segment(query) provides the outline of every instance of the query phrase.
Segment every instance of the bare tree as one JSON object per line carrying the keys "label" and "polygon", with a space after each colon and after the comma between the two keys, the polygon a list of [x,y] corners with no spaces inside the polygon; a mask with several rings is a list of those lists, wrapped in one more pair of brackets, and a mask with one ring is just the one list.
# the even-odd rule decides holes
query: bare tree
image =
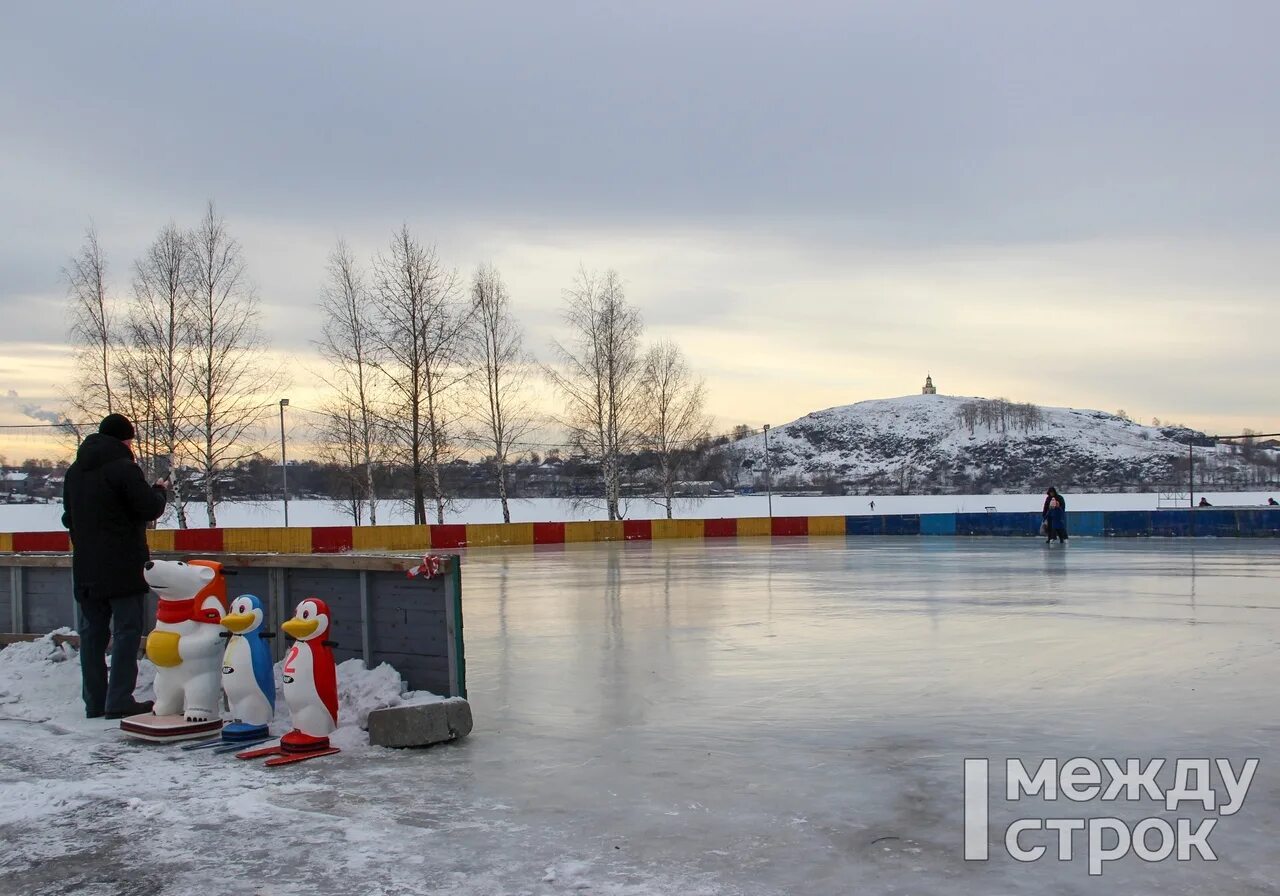
{"label": "bare tree", "polygon": [[353,525],[363,525],[367,514],[375,514],[369,492],[369,485],[366,479],[361,424],[358,409],[340,398],[323,406],[321,419],[316,428],[316,449],[320,460],[337,468],[339,489],[335,502],[352,521]]}
{"label": "bare tree", "polygon": [[659,464],[659,477],[667,519],[671,519],[678,459],[694,442],[708,437],[709,422],[704,412],[705,398],[705,382],[693,375],[679,347],[671,340],[660,340],[645,355],[642,379],[643,413],[643,445],[657,456]]}
{"label": "bare tree", "polygon": [[376,352],[377,334],[368,306],[369,294],[358,264],[346,243],[340,240],[329,256],[327,282],[321,293],[320,307],[324,316],[323,335],[317,346],[330,368],[326,380],[336,394],[325,410],[325,422],[320,431],[322,450],[348,473],[350,495],[343,500],[356,525],[362,525],[366,509],[370,525],[377,525],[375,466],[385,460],[382,427],[378,417],[378,407],[383,390]]}
{"label": "bare tree", "polygon": [[[157,365],[148,361],[147,354],[135,341],[133,323],[126,322],[125,337],[115,353],[113,364],[114,379],[117,384],[115,395],[117,409],[135,423],[136,434],[133,446],[135,457],[148,479],[153,479],[161,473],[160,461],[167,456],[162,444],[162,389],[159,382]],[[162,469],[169,471],[169,465],[166,460]]]}
{"label": "bare tree", "polygon": [[199,225],[187,235],[188,266],[185,284],[189,309],[191,360],[186,370],[190,386],[193,425],[188,429],[192,456],[202,478],[208,525],[216,528],[217,478],[220,471],[257,452],[246,443],[246,434],[261,422],[268,406],[263,403],[263,390],[277,377],[264,370],[261,360],[264,343],[258,325],[258,299],[247,278],[239,243],[230,234],[211,200]]}
{"label": "bare tree", "polygon": [[148,411],[134,419],[145,422],[152,444],[153,457],[164,458],[171,481],[171,499],[180,528],[187,528],[185,485],[181,470],[187,436],[191,358],[191,313],[187,302],[188,244],[182,232],[170,222],[135,264],[132,305],[129,310],[127,364],[131,407]]}
{"label": "bare tree", "polygon": [[510,523],[508,495],[508,468],[512,459],[513,447],[533,428],[534,422],[526,389],[529,360],[523,349],[522,333],[511,312],[509,295],[499,272],[493,266],[480,266],[474,275],[471,290],[472,324],[468,331],[469,352],[472,365],[480,374],[468,379],[468,393],[473,417],[479,421],[478,440],[493,457],[496,484],[505,522]]}
{"label": "bare tree", "polygon": [[392,396],[386,423],[411,473],[414,524],[426,523],[425,499],[429,487],[436,506],[436,521],[443,524],[446,499],[441,479],[441,467],[451,447],[448,435],[451,423],[448,399],[463,375],[459,366],[466,315],[459,306],[457,273],[443,268],[434,248],[421,245],[405,225],[395,234],[387,253],[380,253],[374,260],[371,298],[378,320],[377,334],[378,368],[385,373]]}
{"label": "bare tree", "polygon": [[566,306],[563,317],[571,332],[569,344],[552,344],[561,366],[548,369],[548,376],[566,401],[563,423],[574,445],[599,466],[608,519],[621,519],[621,458],[636,445],[639,428],[641,363],[638,344],[644,326],[638,311],[627,303],[619,275],[611,269],[602,275],[582,269],[565,293]]}
{"label": "bare tree", "polygon": [[63,270],[63,276],[67,283],[70,308],[72,340],[76,347],[74,362],[75,376],[69,402],[73,412],[88,418],[97,419],[115,411],[112,378],[113,355],[118,341],[114,309],[107,290],[107,263],[99,243],[95,227],[91,223],[87,229],[82,247]]}

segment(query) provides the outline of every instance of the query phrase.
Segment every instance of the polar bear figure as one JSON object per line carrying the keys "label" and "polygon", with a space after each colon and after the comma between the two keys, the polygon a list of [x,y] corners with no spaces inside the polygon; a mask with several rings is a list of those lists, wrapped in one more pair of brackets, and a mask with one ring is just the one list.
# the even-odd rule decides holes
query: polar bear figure
{"label": "polar bear figure", "polygon": [[221,620],[227,611],[226,584],[221,565],[213,561],[195,560],[188,562],[156,560],[145,563],[145,578],[159,598],[156,626],[146,639],[146,655],[156,666],[154,713],[158,716],[182,714],[187,722],[203,722],[220,718],[223,641]]}

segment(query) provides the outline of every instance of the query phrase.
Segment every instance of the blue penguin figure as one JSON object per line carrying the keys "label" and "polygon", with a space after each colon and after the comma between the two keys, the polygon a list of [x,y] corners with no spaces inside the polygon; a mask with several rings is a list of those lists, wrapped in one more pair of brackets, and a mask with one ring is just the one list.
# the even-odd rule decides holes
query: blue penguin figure
{"label": "blue penguin figure", "polygon": [[267,737],[274,710],[276,693],[271,652],[264,627],[265,615],[260,598],[250,594],[239,595],[231,604],[230,612],[221,619],[229,634],[223,662],[222,686],[234,720],[223,728],[223,741],[255,740]]}

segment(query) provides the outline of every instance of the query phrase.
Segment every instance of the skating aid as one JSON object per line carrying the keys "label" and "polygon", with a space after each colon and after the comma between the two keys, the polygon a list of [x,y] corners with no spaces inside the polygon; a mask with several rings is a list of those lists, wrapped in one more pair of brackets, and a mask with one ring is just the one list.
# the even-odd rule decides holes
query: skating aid
{"label": "skating aid", "polygon": [[277,755],[283,751],[278,743],[270,746],[242,751],[235,754],[236,758],[242,760],[248,760]]}
{"label": "skating aid", "polygon": [[254,747],[260,744],[265,743],[272,738],[261,738],[252,740],[230,743],[221,742],[213,747],[212,753],[217,754],[226,754],[244,750],[245,748]]}
{"label": "skating aid", "polygon": [[270,757],[264,765],[273,767],[301,762],[306,760],[339,753],[341,749],[328,746],[327,741],[323,747],[305,750],[291,749],[279,743],[266,747],[236,753],[236,759],[249,760]]}
{"label": "skating aid", "polygon": [[296,763],[324,756],[331,755],[341,752],[338,748],[329,748],[323,750],[306,753],[282,753],[273,758],[267,760],[264,766],[273,767]]}

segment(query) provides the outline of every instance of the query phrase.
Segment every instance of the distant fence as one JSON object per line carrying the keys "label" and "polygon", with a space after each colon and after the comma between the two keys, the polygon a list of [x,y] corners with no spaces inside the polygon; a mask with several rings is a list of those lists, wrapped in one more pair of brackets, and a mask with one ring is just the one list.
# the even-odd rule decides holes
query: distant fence
{"label": "distant fence", "polygon": [[[384,661],[395,667],[409,687],[447,696],[466,696],[462,618],[460,560],[456,555],[444,558],[439,574],[429,577],[407,575],[418,560],[372,556],[317,556],[309,554],[234,555],[199,551],[201,557],[220,561],[229,573],[228,597],[251,593],[263,599],[267,631],[279,633],[280,625],[291,617],[297,603],[310,596],[324,600],[332,613],[334,652],[337,661],[361,657],[370,668]],[[40,634],[77,625],[69,555],[11,554],[0,557],[0,629],[7,625],[13,635]],[[285,638],[279,634],[272,642],[276,660],[284,658]],[[146,619],[155,619],[155,596],[151,594]]]}
{"label": "distant fence", "polygon": [[[618,541],[806,536],[912,535],[1037,536],[1041,518],[1038,512],[963,513],[613,521],[480,524],[152,530],[147,533],[153,551],[182,553],[285,554],[336,554],[352,552],[418,553],[431,550],[509,546],[529,546]],[[1068,532],[1073,535],[1127,537],[1280,537],[1280,507],[1250,508],[1215,507],[1132,511],[1068,512]],[[71,550],[67,531],[48,532],[0,533],[0,553],[65,552]]]}

